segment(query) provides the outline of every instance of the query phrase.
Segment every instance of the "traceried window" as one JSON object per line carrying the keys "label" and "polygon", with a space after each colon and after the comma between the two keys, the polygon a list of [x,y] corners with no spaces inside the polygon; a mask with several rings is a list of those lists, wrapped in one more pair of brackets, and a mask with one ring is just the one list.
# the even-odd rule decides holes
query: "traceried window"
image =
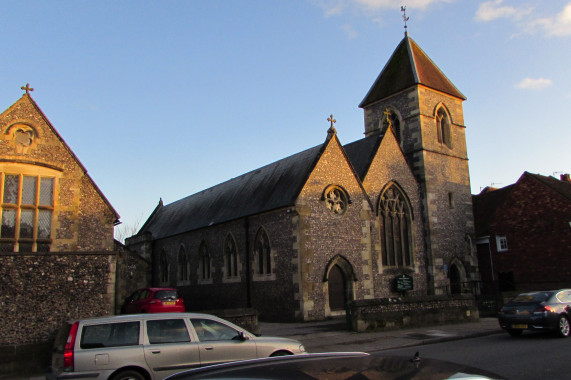
{"label": "traceried window", "polygon": [[272,272],[271,251],[269,241],[267,234],[262,227],[258,232],[256,238],[254,247],[255,255],[255,259],[257,262],[257,274],[271,274]]}
{"label": "traceried window", "polygon": [[54,178],[1,173],[2,210],[0,236],[0,250],[4,252],[50,252],[52,219],[54,208]]}
{"label": "traceried window", "polygon": [[203,241],[200,246],[199,251],[199,278],[202,282],[211,279],[211,259],[207,247],[206,243]]}
{"label": "traceried window", "polygon": [[225,241],[224,247],[225,267],[225,273],[227,278],[238,277],[238,256],[237,251],[236,244],[232,236],[228,235]]}
{"label": "traceried window", "polygon": [[436,115],[436,119],[438,139],[439,142],[446,145],[450,148],[452,148],[451,127],[450,118],[444,107],[439,107]]}
{"label": "traceried window", "polygon": [[408,266],[412,266],[412,256],[411,231],[412,215],[408,201],[401,189],[396,184],[392,184],[382,193],[379,203],[379,209],[381,226],[382,246],[382,265],[387,266],[399,267]]}
{"label": "traceried window", "polygon": [[178,260],[178,281],[181,282],[186,282],[189,280],[189,276],[188,259],[185,251],[183,247],[181,247],[179,251]]}
{"label": "traceried window", "polygon": [[344,189],[338,186],[330,186],[325,189],[323,196],[325,204],[329,211],[335,215],[342,215],[346,212],[349,202],[349,198],[347,194]]}

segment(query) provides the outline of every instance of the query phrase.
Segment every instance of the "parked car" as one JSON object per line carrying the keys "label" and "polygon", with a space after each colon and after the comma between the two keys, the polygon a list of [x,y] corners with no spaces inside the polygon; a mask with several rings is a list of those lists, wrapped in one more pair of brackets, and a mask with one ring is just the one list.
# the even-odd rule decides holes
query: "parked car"
{"label": "parked car", "polygon": [[228,363],[181,372],[168,378],[168,380],[192,380],[197,379],[226,380],[230,379],[253,380],[281,380],[352,379],[409,380],[417,379],[430,380],[456,379],[473,380],[498,380],[503,378],[496,374],[469,366],[434,359],[422,358],[417,354],[412,358],[353,352],[345,353],[323,353],[284,357],[259,359]]}
{"label": "parked car", "polygon": [[173,288],[144,288],[136,291],[126,299],[121,309],[122,314],[141,313],[151,313],[174,312],[185,312],[185,308],[184,301],[177,290]]}
{"label": "parked car", "polygon": [[538,291],[523,293],[519,295],[502,307],[498,315],[499,323],[502,329],[505,329],[511,336],[520,336],[524,330],[546,330],[555,331],[562,337],[568,337],[570,333],[571,299],[571,289],[560,289],[562,290],[544,291]]}
{"label": "parked car", "polygon": [[209,314],[187,313],[160,313],[113,316],[69,321],[62,326],[57,335],[52,356],[52,363],[48,378],[55,379],[88,378],[102,380],[108,379],[117,380],[160,380],[182,370],[232,361],[284,355],[305,354],[304,346],[298,341],[286,338],[272,337],[259,337],[225,320]]}

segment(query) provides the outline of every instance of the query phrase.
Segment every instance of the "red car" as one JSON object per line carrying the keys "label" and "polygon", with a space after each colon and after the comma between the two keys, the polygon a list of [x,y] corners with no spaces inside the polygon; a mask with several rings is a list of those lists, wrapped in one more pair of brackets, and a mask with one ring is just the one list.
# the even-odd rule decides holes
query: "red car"
{"label": "red car", "polygon": [[178,292],[177,289],[171,288],[144,288],[138,290],[126,299],[121,309],[122,314],[145,313],[181,312],[185,312],[185,307],[183,299]]}

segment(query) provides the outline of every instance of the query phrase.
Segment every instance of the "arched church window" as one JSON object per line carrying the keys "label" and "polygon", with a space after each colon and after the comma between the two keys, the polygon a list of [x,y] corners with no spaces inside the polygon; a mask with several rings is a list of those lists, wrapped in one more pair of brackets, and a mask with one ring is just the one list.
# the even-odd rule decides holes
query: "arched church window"
{"label": "arched church window", "polygon": [[206,243],[202,240],[199,250],[199,276],[200,280],[209,280],[211,277],[211,259],[207,247]]}
{"label": "arched church window", "polygon": [[349,202],[349,198],[347,194],[344,189],[339,186],[332,185],[326,188],[323,194],[323,198],[326,206],[329,211],[335,215],[342,215],[346,212]]}
{"label": "arched church window", "polygon": [[400,145],[401,139],[401,125],[400,120],[397,114],[394,110],[390,108],[386,108],[383,114],[383,126],[382,130],[385,131],[389,128],[391,128],[393,133]]}
{"label": "arched church window", "polygon": [[160,254],[159,263],[159,271],[160,281],[163,285],[164,284],[168,283],[169,279],[169,269],[168,260],[166,252],[163,249]]}
{"label": "arched church window", "polygon": [[439,107],[436,114],[437,133],[439,142],[446,145],[450,148],[452,147],[450,118],[444,107]]}
{"label": "arched church window", "polygon": [[379,213],[381,228],[381,234],[383,243],[382,248],[382,264],[386,266],[393,266],[397,267],[408,266],[412,266],[412,250],[411,227],[412,218],[411,211],[408,201],[401,189],[396,184],[392,184],[380,195],[379,208]]}
{"label": "arched church window", "polygon": [[178,256],[178,281],[183,282],[185,282],[189,280],[188,262],[188,259],[185,251],[183,247],[180,247],[179,253]]}
{"label": "arched church window", "polygon": [[226,277],[230,278],[238,276],[238,258],[236,246],[235,242],[232,236],[228,235],[225,242],[224,247],[225,265],[226,273]]}
{"label": "arched church window", "polygon": [[257,268],[258,274],[271,274],[272,270],[271,252],[268,235],[264,229],[261,227],[257,234],[254,247],[255,255],[255,260],[257,260]]}

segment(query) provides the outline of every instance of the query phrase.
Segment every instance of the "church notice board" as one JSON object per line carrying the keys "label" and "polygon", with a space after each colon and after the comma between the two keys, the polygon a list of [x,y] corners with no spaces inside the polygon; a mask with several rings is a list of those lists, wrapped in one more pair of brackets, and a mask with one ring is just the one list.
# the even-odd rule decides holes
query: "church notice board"
{"label": "church notice board", "polygon": [[403,274],[395,278],[396,288],[397,292],[403,292],[413,290],[413,277],[405,274]]}

